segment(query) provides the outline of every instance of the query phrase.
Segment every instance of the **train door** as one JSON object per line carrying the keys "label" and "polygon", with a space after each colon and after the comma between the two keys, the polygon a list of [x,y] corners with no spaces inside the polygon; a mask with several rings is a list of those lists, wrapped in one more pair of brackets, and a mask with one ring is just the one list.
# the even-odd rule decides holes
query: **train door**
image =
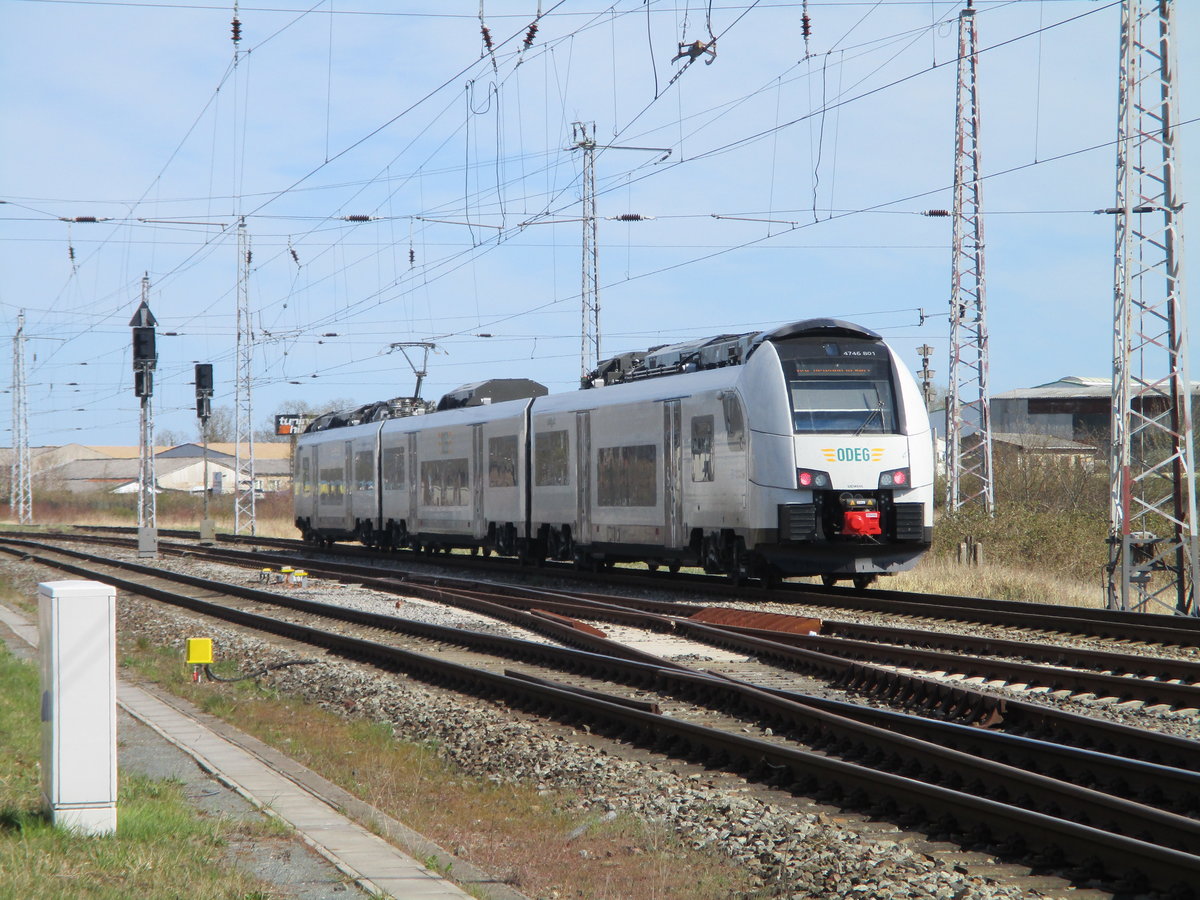
{"label": "train door", "polygon": [[576,461],[578,520],[578,532],[575,542],[589,546],[592,542],[591,508],[592,506],[590,470],[590,411],[581,411],[576,413]]}
{"label": "train door", "polygon": [[419,500],[419,470],[417,452],[417,433],[410,433],[407,437],[408,444],[407,455],[408,502],[407,529],[410,534],[419,534],[418,506]]}
{"label": "train door", "polygon": [[683,504],[684,500],[681,480],[682,454],[681,400],[666,400],[663,407],[664,417],[663,443],[664,478],[665,545],[673,549],[682,545],[683,515]]}
{"label": "train door", "polygon": [[351,531],[354,527],[354,497],[356,486],[353,481],[355,475],[353,441],[344,441],[344,492],[343,496],[344,502],[343,512],[344,516],[343,528]]}
{"label": "train door", "polygon": [[484,489],[486,477],[483,428],[482,424],[472,426],[472,506],[473,536],[477,539],[485,538],[487,531],[487,525],[484,518]]}

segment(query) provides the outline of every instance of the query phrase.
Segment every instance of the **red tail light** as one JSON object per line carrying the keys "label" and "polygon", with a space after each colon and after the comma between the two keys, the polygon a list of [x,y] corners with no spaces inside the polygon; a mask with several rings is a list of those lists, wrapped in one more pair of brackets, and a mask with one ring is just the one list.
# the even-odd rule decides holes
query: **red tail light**
{"label": "red tail light", "polygon": [[811,488],[824,489],[831,487],[831,480],[829,475],[825,472],[816,470],[798,469],[797,475],[798,486],[802,488]]}

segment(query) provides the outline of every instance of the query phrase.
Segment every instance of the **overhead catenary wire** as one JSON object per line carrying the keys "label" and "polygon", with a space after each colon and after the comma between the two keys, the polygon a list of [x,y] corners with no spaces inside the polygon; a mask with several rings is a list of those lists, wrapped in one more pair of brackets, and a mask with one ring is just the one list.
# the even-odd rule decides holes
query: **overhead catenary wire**
{"label": "overhead catenary wire", "polygon": [[[292,247],[290,252],[284,245],[277,245],[277,253],[285,257],[283,258],[288,261],[289,265],[293,265],[297,262],[291,254],[301,245],[297,244]],[[427,269],[425,268],[424,263],[429,262],[431,265],[434,261],[432,260],[422,260],[423,279],[427,275],[433,275],[436,279],[436,269],[431,267]],[[493,162],[498,167],[503,164],[500,162],[501,154],[497,152],[496,158]],[[624,184],[634,184],[639,177],[635,175],[633,179],[626,179]],[[457,264],[453,262],[443,265],[444,270],[449,271],[449,268]],[[307,262],[309,256],[309,252],[301,246],[301,250],[304,252],[304,256]],[[412,230],[410,227],[410,238],[409,245],[410,243],[409,251],[412,252],[412,247],[413,241],[411,235]],[[496,182],[497,186],[501,183],[507,183],[507,182],[498,177]],[[719,4],[711,8],[720,10],[718,9],[729,8],[727,7],[721,7]],[[510,230],[506,232],[506,237],[516,233]],[[497,198],[498,202],[504,196],[498,192]],[[476,200],[472,199],[471,203],[474,209],[475,207]],[[277,302],[283,302],[285,298],[279,297]],[[353,301],[357,299],[357,297],[351,297],[350,300],[352,305]],[[413,261],[410,256],[409,263],[410,261],[410,272]],[[352,260],[348,258],[347,260],[347,264],[352,264]],[[343,308],[346,310],[350,310],[350,304]],[[254,187],[251,185],[242,185],[243,188],[248,187]],[[265,248],[266,244],[260,244],[260,248]],[[425,234],[424,232],[420,232],[423,240]],[[306,186],[303,186],[297,190],[304,190]],[[318,244],[314,245],[314,249],[322,245]],[[661,213],[659,218],[666,218]],[[636,12],[641,12],[641,8],[639,7]],[[475,256],[474,259],[480,259],[480,256]],[[647,11],[649,11],[649,5],[647,5]],[[264,210],[264,214],[266,214],[267,210]],[[466,264],[471,264],[468,260]],[[246,194],[242,194],[242,196],[246,196]],[[221,240],[217,237],[217,241]],[[413,220],[409,219],[411,223]],[[605,190],[603,187],[601,190]],[[483,185],[489,187],[491,186]],[[344,244],[344,239],[342,243]]]}

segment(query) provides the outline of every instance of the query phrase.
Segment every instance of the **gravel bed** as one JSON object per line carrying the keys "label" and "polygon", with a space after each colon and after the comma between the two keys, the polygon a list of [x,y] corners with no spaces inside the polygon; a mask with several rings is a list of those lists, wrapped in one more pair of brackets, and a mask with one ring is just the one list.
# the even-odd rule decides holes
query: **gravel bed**
{"label": "gravel bed", "polygon": [[[777,803],[723,783],[721,778],[678,775],[667,766],[649,765],[567,739],[559,726],[548,727],[522,713],[350,663],[323,660],[319,665],[286,668],[273,676],[276,685],[342,715],[361,715],[390,723],[398,738],[435,744],[439,753],[469,774],[501,782],[522,782],[579,796],[580,813],[617,810],[664,823],[693,845],[724,853],[746,867],[775,897],[949,898],[953,899],[1042,896],[965,874],[904,844],[865,837],[816,813],[800,811],[782,795]],[[263,584],[264,588],[331,603],[540,641],[548,639],[485,617],[422,600],[381,594],[364,588],[320,580],[303,587]],[[972,684],[974,688],[1194,739],[1200,739],[1200,718],[1167,710],[1068,699],[1056,694]],[[180,622],[195,620],[176,610],[120,594],[120,633],[127,638],[143,636],[156,643],[180,644]],[[217,639],[223,659],[235,659],[246,669],[281,661],[291,656],[271,643],[205,620],[205,632]],[[742,608],[876,624],[913,623],[913,618],[791,604],[721,603]],[[164,555],[157,566],[257,586],[257,572]],[[921,627],[991,637],[1014,637],[1013,629],[921,620]],[[1094,639],[1037,635],[1039,641],[1113,649],[1114,643]],[[1137,653],[1194,659],[1197,651],[1138,646]],[[11,567],[35,571],[19,562]],[[661,598],[683,600],[677,593]]]}
{"label": "gravel bed", "polygon": [[[693,846],[725,854],[747,869],[772,897],[829,898],[851,896],[951,900],[1033,897],[1041,895],[962,874],[943,861],[896,842],[870,838],[830,822],[826,815],[797,812],[786,796],[774,803],[707,776],[677,774],[666,766],[647,765],[565,737],[560,729],[513,710],[347,662],[325,661],[278,670],[271,683],[282,691],[300,696],[341,716],[362,716],[389,723],[399,739],[433,744],[441,755],[468,774],[498,783],[520,783],[577,797],[580,815],[619,811],[664,824]],[[120,595],[119,630],[126,639],[143,637],[157,644],[182,646],[180,636],[193,619],[174,609]],[[223,659],[236,659],[244,670],[286,660],[293,655],[268,642],[205,620],[205,633],[215,639]]]}

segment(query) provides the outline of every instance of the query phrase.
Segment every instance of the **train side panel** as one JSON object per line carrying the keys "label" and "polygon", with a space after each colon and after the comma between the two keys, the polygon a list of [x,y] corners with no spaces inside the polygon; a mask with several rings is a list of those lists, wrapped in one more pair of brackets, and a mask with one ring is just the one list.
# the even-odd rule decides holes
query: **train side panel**
{"label": "train side panel", "polygon": [[516,549],[514,542],[523,532],[523,473],[526,400],[443,412],[420,417],[419,427],[410,431],[415,437],[409,461],[416,479],[415,526],[407,526],[422,545],[459,546],[497,546],[503,542],[508,553]]}
{"label": "train side panel", "polygon": [[[355,451],[364,452],[374,447],[380,423],[369,423],[363,425],[334,429],[303,436],[297,447],[297,464],[302,474],[300,491],[296,498],[296,518],[298,526],[306,537],[317,536],[330,540],[347,539],[358,535],[358,522],[371,519],[374,506],[373,476],[360,470],[357,474],[366,476],[361,490],[355,481]],[[302,475],[306,465],[308,473],[307,479]]]}

